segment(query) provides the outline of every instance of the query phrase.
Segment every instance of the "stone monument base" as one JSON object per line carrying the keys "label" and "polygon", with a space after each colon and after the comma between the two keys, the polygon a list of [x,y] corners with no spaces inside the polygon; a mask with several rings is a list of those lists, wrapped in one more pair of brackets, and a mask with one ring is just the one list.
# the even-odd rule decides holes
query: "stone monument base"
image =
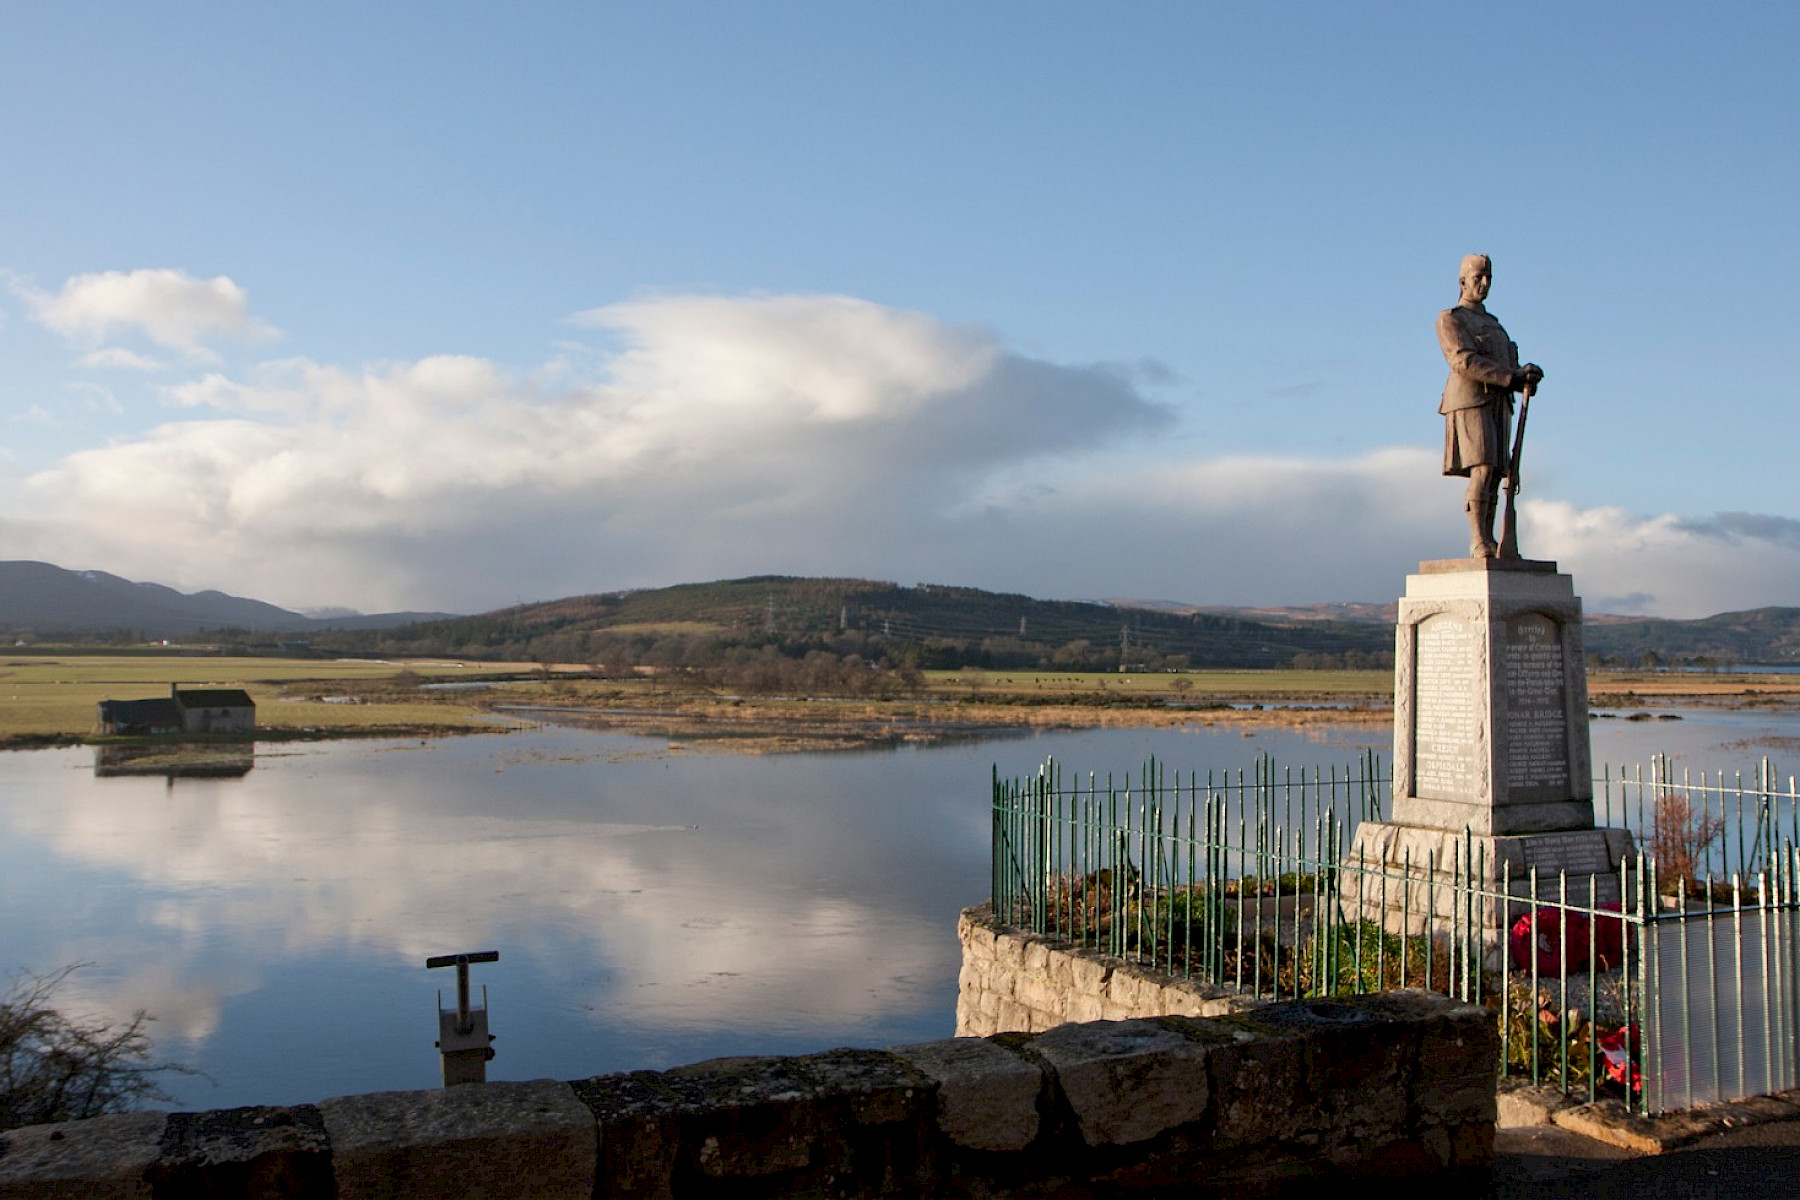
{"label": "stone monument base", "polygon": [[[1621,897],[1621,864],[1635,858],[1634,839],[1626,829],[1605,828],[1513,835],[1465,833],[1369,820],[1360,824],[1341,862],[1340,899],[1346,920],[1377,919],[1388,933],[1450,932],[1450,922],[1480,921],[1491,944],[1498,944],[1512,920],[1537,903],[1565,901],[1585,907],[1619,904]],[[1465,887],[1484,893],[1472,903]],[[1531,869],[1537,869],[1534,897]],[[1501,909],[1500,895],[1511,897]]]}
{"label": "stone monument base", "polygon": [[1581,606],[1570,579],[1553,562],[1516,559],[1460,559],[1422,562],[1400,601],[1396,631],[1394,771],[1390,820],[1363,822],[1341,860],[1340,897],[1347,920],[1377,920],[1390,934],[1478,935],[1489,965],[1498,967],[1511,923],[1534,907],[1560,900],[1581,908],[1618,904],[1622,896],[1621,865],[1635,856],[1629,832],[1594,827]]}
{"label": "stone monument base", "polygon": [[1424,562],[1407,583],[1396,630],[1395,742],[1392,820],[1402,825],[1495,835],[1530,834],[1594,828],[1580,603],[1568,575],[1557,573],[1555,562],[1467,559]]}

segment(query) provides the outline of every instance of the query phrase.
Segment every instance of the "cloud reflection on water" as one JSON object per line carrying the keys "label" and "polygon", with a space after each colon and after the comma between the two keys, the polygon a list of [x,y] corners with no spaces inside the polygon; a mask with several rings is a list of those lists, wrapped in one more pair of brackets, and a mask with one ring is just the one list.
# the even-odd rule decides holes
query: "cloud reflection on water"
{"label": "cloud reflection on water", "polygon": [[[585,985],[587,1007],[651,1026],[707,1025],[814,1012],[823,1024],[855,1024],[914,998],[869,984],[871,969],[891,978],[930,974],[946,957],[945,932],[876,902],[845,872],[834,886],[821,880],[816,864],[866,862],[872,848],[844,822],[821,820],[796,796],[760,795],[749,818],[737,798],[696,793],[680,804],[681,824],[607,819],[605,803],[584,819],[553,814],[598,773],[655,769],[662,764],[570,762],[514,765],[499,786],[468,770],[468,754],[426,754],[383,760],[364,747],[329,746],[294,761],[270,760],[242,782],[97,780],[64,773],[55,802],[9,802],[4,815],[13,832],[138,894],[112,930],[40,928],[31,957],[35,965],[87,959],[107,966],[86,979],[81,1000],[119,1015],[144,1006],[165,1014],[162,1030],[197,1040],[217,1026],[219,997],[254,990],[269,964],[345,953],[417,964],[430,954],[480,946],[534,945],[540,955],[605,963],[604,980]],[[504,811],[475,816],[455,810],[483,805],[483,792],[496,792]],[[490,758],[513,748],[493,739],[477,739]]]}
{"label": "cloud reflection on water", "polygon": [[[1260,728],[1254,736],[1196,728],[1062,731],[991,743],[851,755],[754,758],[670,755],[658,742],[568,730],[414,743],[328,743],[270,748],[242,780],[95,778],[85,751],[33,751],[0,755],[0,973],[88,962],[64,992],[70,1007],[122,1017],[141,1007],[155,1013],[158,1050],[218,1076],[217,1090],[180,1080],[182,1102],[204,1106],[302,1101],[350,1091],[433,1085],[431,995],[451,981],[422,967],[428,954],[498,948],[503,960],[476,977],[493,988],[500,1053],[493,1078],[534,1078],[670,1065],[718,1054],[804,1051],[842,1044],[881,1045],[950,1033],[958,963],[953,914],[987,891],[987,779],[993,763],[1006,775],[1031,772],[1051,752],[1075,772],[1133,772],[1151,754],[1173,769],[1236,767],[1270,751],[1281,765],[1345,764],[1385,730]],[[1755,755],[1707,748],[1791,730],[1791,721],[1714,713],[1676,723],[1596,721],[1595,761],[1640,761],[1660,746],[1698,765],[1748,765]]]}

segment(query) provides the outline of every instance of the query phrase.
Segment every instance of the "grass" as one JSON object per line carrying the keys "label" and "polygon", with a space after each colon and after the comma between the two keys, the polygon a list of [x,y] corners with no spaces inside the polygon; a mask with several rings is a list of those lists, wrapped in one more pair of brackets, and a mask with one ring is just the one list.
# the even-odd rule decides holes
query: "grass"
{"label": "grass", "polygon": [[[243,688],[258,703],[258,728],[363,730],[375,727],[478,729],[489,724],[479,709],[460,694],[420,694],[413,686],[419,678],[455,679],[503,671],[531,669],[529,664],[459,663],[447,660],[408,662],[258,658],[70,654],[63,656],[0,657],[0,740],[85,737],[94,729],[97,703],[105,699],[146,699],[166,695],[171,682],[186,687]],[[327,704],[320,696],[355,694],[364,704]]]}
{"label": "grass", "polygon": [[[488,706],[509,703],[643,710],[645,720],[678,712],[701,723],[695,730],[672,724],[668,733],[704,736],[705,729],[733,730],[744,721],[768,726],[785,740],[814,733],[855,737],[846,724],[898,722],[910,727],[1011,725],[1074,726],[1317,720],[1387,721],[1393,680],[1390,671],[1205,670],[1121,673],[962,670],[927,672],[922,694],[886,700],[802,696],[745,698],[711,695],[672,676],[605,680],[587,678],[580,666],[460,661],[262,658],[147,652],[139,646],[107,653],[34,649],[0,656],[0,746],[87,739],[93,732],[96,705],[102,699],[141,699],[165,695],[171,681],[186,687],[241,687],[258,702],[259,731],[376,732],[460,732],[494,728]],[[1702,688],[1735,687],[1740,702],[1780,703],[1787,689],[1800,689],[1800,677],[1714,676],[1595,672],[1595,692],[1621,688],[1680,687],[1689,698]],[[510,678],[483,692],[421,692],[419,681]],[[354,696],[358,703],[325,703],[326,697]]]}

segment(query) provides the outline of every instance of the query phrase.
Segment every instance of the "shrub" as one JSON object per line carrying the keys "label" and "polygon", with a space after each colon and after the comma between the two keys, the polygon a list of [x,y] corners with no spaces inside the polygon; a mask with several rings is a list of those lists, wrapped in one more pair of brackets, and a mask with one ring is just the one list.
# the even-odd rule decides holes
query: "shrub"
{"label": "shrub", "polygon": [[71,1120],[130,1110],[145,1102],[173,1100],[157,1085],[156,1076],[166,1072],[195,1073],[184,1067],[150,1061],[151,1042],[145,1030],[151,1018],[140,1009],[123,1025],[71,1017],[52,1006],[57,989],[81,963],[45,976],[15,976],[10,992],[0,1000],[0,1129]]}
{"label": "shrub", "polygon": [[1698,813],[1685,792],[1670,788],[1655,799],[1649,856],[1656,862],[1659,888],[1667,894],[1684,887],[1691,894],[1703,894],[1702,876],[1708,850],[1725,828],[1724,814],[1709,814],[1703,804]]}

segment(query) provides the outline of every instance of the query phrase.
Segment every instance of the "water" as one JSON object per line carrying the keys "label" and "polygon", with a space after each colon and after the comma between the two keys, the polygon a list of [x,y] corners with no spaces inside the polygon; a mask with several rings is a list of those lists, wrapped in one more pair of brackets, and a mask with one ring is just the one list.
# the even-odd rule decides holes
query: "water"
{"label": "water", "polygon": [[[499,737],[268,745],[244,778],[96,777],[92,750],[10,752],[0,758],[0,971],[50,971],[72,962],[92,962],[65,985],[63,1007],[121,1016],[148,1009],[158,1052],[210,1075],[168,1081],[181,1107],[303,1102],[351,1092],[436,1086],[434,992],[454,988],[450,971],[425,971],[426,956],[496,948],[501,962],[473,969],[490,991],[496,1079],[558,1078],[679,1064],[721,1054],[804,1052],[842,1045],[879,1046],[951,1034],[959,957],[953,930],[957,909],[986,898],[989,772],[1030,773],[1050,754],[1074,768],[1131,772],[1152,754],[1175,768],[1247,767],[1260,752],[1297,767],[1352,761],[1360,747],[1387,742],[1384,729],[1097,729],[864,753],[754,757],[670,751],[665,741],[551,727]],[[1641,761],[1664,747],[1695,767],[1751,767],[1764,740],[1800,733],[1790,719],[1721,711],[1669,722],[1595,722],[1595,761]]]}

